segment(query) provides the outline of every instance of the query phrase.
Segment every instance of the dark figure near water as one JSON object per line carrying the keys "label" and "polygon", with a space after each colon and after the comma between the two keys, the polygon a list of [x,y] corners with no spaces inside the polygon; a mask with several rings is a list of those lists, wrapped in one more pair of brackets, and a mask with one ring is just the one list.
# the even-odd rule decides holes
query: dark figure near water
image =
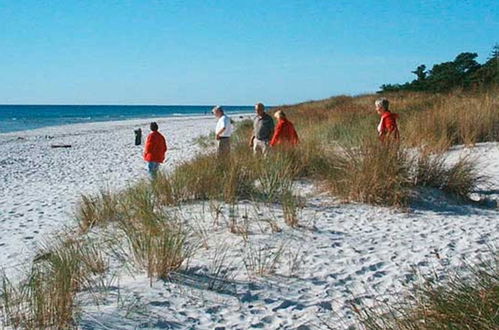
{"label": "dark figure near water", "polygon": [[136,146],[141,145],[142,133],[142,132],[141,128],[136,129],[138,130],[134,130],[135,136],[135,144]]}

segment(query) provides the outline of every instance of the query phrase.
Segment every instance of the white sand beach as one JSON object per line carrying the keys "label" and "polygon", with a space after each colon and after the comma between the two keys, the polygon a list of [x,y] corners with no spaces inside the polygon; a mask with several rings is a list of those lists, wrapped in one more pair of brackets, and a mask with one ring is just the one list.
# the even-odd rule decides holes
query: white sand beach
{"label": "white sand beach", "polygon": [[[481,187],[480,196],[492,200],[487,206],[460,204],[436,192],[429,192],[407,211],[359,204],[343,204],[331,197],[318,193],[309,182],[297,183],[296,188],[305,199],[304,208],[298,213],[302,228],[292,229],[284,224],[281,208],[277,205],[260,205],[245,201],[236,204],[238,217],[248,221],[249,239],[228,232],[229,209],[223,205],[218,224],[214,225],[214,215],[206,203],[189,204],[182,208],[184,218],[199,229],[205,245],[190,261],[188,269],[170,281],[154,280],[151,284],[142,271],[134,274],[118,270],[113,281],[113,288],[98,305],[85,292],[79,296],[83,304],[81,328],[237,328],[323,328],[325,323],[339,329],[348,327],[352,321],[349,317],[351,301],[370,303],[387,298],[392,299],[426,275],[433,274],[442,278],[467,262],[474,263],[486,258],[499,240],[499,209],[494,205],[499,199],[499,143],[482,143],[471,149],[458,147],[449,152],[451,161],[469,153],[476,157],[481,173],[489,177],[488,185]],[[102,189],[119,189],[147,175],[145,165],[141,157],[142,147],[134,146],[133,129],[140,127],[147,133],[148,119],[55,127],[0,135],[0,251],[0,266],[10,275],[30,261],[43,241],[65,226],[74,226],[72,212],[81,193],[95,193]],[[169,149],[165,168],[169,170],[201,149],[193,140],[213,130],[215,122],[212,117],[172,118],[157,120],[168,141]],[[278,249],[282,255],[276,262],[274,274],[263,278],[253,276],[248,270],[252,263],[249,250],[259,251],[272,257]],[[207,285],[221,251],[226,251],[225,266],[231,273],[221,285]],[[51,149],[50,144],[71,144],[71,149]],[[274,221],[282,231],[273,234],[268,221]]]}
{"label": "white sand beach", "polygon": [[[128,121],[103,122],[50,127],[28,131],[0,134],[0,251],[0,267],[11,273],[13,267],[30,261],[37,249],[50,234],[61,229],[65,226],[74,226],[73,215],[75,204],[82,194],[97,193],[102,189],[117,190],[132,182],[147,176],[147,167],[142,158],[143,146],[134,146],[134,129],[140,127],[146,136],[149,131],[149,120],[126,120]],[[214,130],[215,121],[213,117],[178,117],[155,119],[167,139],[168,147],[167,160],[162,168],[171,169],[179,162],[190,159],[200,148],[193,140]],[[71,145],[71,148],[51,148],[51,145]]]}

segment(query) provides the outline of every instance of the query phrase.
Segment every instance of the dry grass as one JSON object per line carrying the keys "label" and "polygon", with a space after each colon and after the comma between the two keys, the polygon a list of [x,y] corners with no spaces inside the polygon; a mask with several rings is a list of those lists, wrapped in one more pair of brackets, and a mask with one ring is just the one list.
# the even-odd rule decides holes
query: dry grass
{"label": "dry grass", "polygon": [[282,207],[284,219],[285,223],[290,227],[295,228],[299,226],[299,222],[298,211],[301,206],[301,202],[299,196],[295,196],[292,192],[293,191],[289,191],[282,194],[280,201]]}
{"label": "dry grass", "polygon": [[384,145],[377,142],[368,140],[359,147],[351,148],[344,148],[342,152],[337,152],[332,160],[335,164],[325,179],[327,189],[335,195],[347,201],[361,202],[371,204],[404,207],[411,201],[412,191],[418,187],[432,187],[464,200],[468,199],[470,194],[483,179],[476,170],[474,160],[469,158],[463,158],[452,164],[448,163],[444,154],[440,153],[430,153],[426,150],[413,150],[409,153],[397,144],[389,145]]}
{"label": "dry grass", "polygon": [[152,227],[145,226],[141,223],[124,221],[120,223],[120,228],[125,235],[127,240],[126,259],[133,261],[138,266],[146,271],[148,276],[152,279],[154,277],[166,279],[170,273],[179,269],[190,255],[186,247],[187,233],[178,224],[157,224]]}
{"label": "dry grass", "polygon": [[249,276],[267,276],[273,274],[280,263],[286,246],[283,244],[275,247],[267,244],[256,244],[248,241],[245,247],[246,252],[243,259],[244,265]]}
{"label": "dry grass", "polygon": [[404,206],[407,204],[409,195],[409,170],[408,157],[405,151],[397,145],[382,145],[378,142],[368,140],[359,147],[353,148],[346,148],[343,152],[336,155],[334,170],[327,178],[327,185],[329,190],[335,195],[341,197],[346,200],[381,205]]}
{"label": "dry grass", "polygon": [[451,166],[447,165],[447,161],[445,155],[440,153],[432,154],[424,150],[420,150],[417,155],[412,158],[412,163],[416,165],[413,167],[412,186],[420,186],[436,188],[441,190],[461,199],[466,199],[479,183],[484,182],[484,177],[479,174],[475,166],[476,161],[469,157],[461,158]]}
{"label": "dry grass", "polygon": [[423,285],[416,287],[413,295],[394,305],[384,306],[375,309],[355,308],[363,326],[367,329],[419,329],[423,330],[438,329],[499,329],[499,268],[496,260],[495,264],[488,263],[477,266],[467,266],[467,272],[472,274],[467,276],[456,274],[444,283],[436,283],[431,280],[426,281]]}
{"label": "dry grass", "polygon": [[109,221],[114,220],[120,215],[119,208],[119,194],[116,194],[108,190],[101,190],[99,195],[97,196],[82,195],[80,202],[77,207],[75,214],[75,218],[77,219],[81,231],[85,232],[94,226],[100,224],[106,223]]}
{"label": "dry grass", "polygon": [[98,287],[102,284],[99,275],[104,273],[107,269],[107,265],[99,249],[89,241],[84,241],[70,237],[63,237],[47,245],[36,260],[26,279],[18,283],[12,283],[3,275],[2,280],[2,293],[0,297],[0,314],[3,325],[16,328],[66,328],[75,327],[75,320],[78,314],[76,295],[81,289],[92,289]]}
{"label": "dry grass", "polygon": [[[411,190],[417,187],[433,187],[464,199],[472,192],[480,178],[471,159],[463,159],[450,166],[440,152],[455,144],[472,144],[483,141],[491,141],[499,139],[499,101],[496,94],[449,94],[445,95],[416,93],[386,95],[392,103],[392,110],[400,114],[399,124],[402,137],[400,145],[382,145],[373,139],[378,119],[372,108],[377,95],[353,97],[341,96],[322,101],[282,107],[295,124],[302,141],[298,147],[290,150],[276,150],[266,157],[254,157],[246,146],[251,129],[251,121],[242,122],[233,137],[230,160],[220,162],[215,154],[203,154],[183,163],[168,175],[159,175],[153,182],[145,181],[118,193],[103,192],[97,197],[83,196],[77,215],[83,232],[98,224],[116,220],[128,243],[127,256],[152,277],[167,277],[169,273],[180,268],[190,256],[191,251],[187,243],[187,234],[179,224],[165,213],[164,208],[196,200],[222,201],[233,206],[240,198],[282,204],[285,221],[291,227],[298,227],[297,200],[291,193],[294,180],[301,177],[307,177],[323,182],[330,192],[344,200],[383,205],[404,206],[410,201]],[[250,246],[244,262],[249,273],[264,275],[272,273],[279,261],[282,251]],[[248,242],[248,231],[244,225],[234,220],[229,225],[231,231],[242,236]],[[409,148],[417,147],[420,151],[408,153]],[[65,306],[72,305],[72,301],[66,301]],[[61,313],[67,314],[61,306]]]}
{"label": "dry grass", "polygon": [[[179,269],[190,255],[190,251],[186,244],[188,233],[182,226],[182,222],[174,212],[170,212],[162,206],[168,193],[158,193],[159,182],[148,184],[144,182],[126,190],[126,194],[122,194],[123,215],[118,223],[118,227],[123,234],[126,242],[122,251],[125,259],[131,260],[138,267],[145,270],[150,278],[166,278],[173,271]],[[115,245],[120,247],[123,242],[117,238]]]}
{"label": "dry grass", "polygon": [[472,145],[478,142],[489,141],[497,141],[499,137],[499,98],[492,94],[487,94],[474,96],[454,94],[446,98],[442,98],[430,109],[410,115],[405,124],[405,134],[408,146],[421,146],[422,144],[437,150],[444,150],[453,145],[459,144]]}
{"label": "dry grass", "polygon": [[[478,142],[499,140],[499,99],[497,89],[486,92],[476,93],[466,93],[457,92],[445,94],[413,93],[390,93],[383,95],[391,101],[391,110],[400,115],[399,125],[403,144],[412,147],[425,145],[436,150],[442,150],[456,144],[466,144],[471,145]],[[284,110],[295,124],[302,140],[319,139],[326,145],[334,141],[347,146],[359,145],[365,138],[376,134],[375,128],[380,118],[374,113],[374,101],[380,95],[365,95],[356,97],[341,96],[323,100],[276,108],[275,110]]]}
{"label": "dry grass", "polygon": [[[93,227],[115,222],[127,243],[122,248],[123,256],[145,271],[151,279],[155,277],[164,278],[184,265],[195,249],[197,244],[188,241],[188,233],[177,218],[168,212],[169,207],[196,200],[222,201],[235,206],[238,200],[247,199],[282,204],[285,221],[290,227],[298,227],[298,198],[292,194],[293,183],[297,178],[308,177],[324,183],[331,193],[345,200],[385,205],[404,206],[409,202],[412,188],[424,186],[436,188],[464,199],[471,193],[480,179],[472,159],[462,159],[450,166],[440,152],[456,144],[472,145],[478,142],[499,140],[499,93],[491,91],[487,93],[464,94],[460,93],[442,94],[406,93],[388,94],[393,111],[400,114],[399,126],[402,138],[400,145],[383,145],[374,140],[378,118],[373,109],[373,104],[378,95],[366,95],[355,97],[341,96],[321,101],[281,107],[273,110],[284,110],[296,126],[301,142],[295,149],[275,150],[266,157],[254,157],[247,147],[252,121],[241,122],[232,140],[232,151],[229,160],[221,162],[214,153],[201,155],[183,163],[168,175],[161,174],[153,181],[144,181],[117,193],[104,190],[97,196],[83,196],[75,214],[83,234]],[[66,236],[49,247],[38,257],[26,280],[14,285],[4,275],[0,300],[0,315],[4,326],[19,328],[66,328],[75,326],[78,310],[75,296],[79,290],[100,285],[96,281],[107,268],[100,249],[88,241]],[[498,312],[497,268],[495,272],[477,272],[477,280],[468,284],[461,281],[452,281],[442,288],[432,287],[421,296],[421,304],[413,307],[403,320],[412,328],[491,328],[498,327]],[[244,261],[248,273],[261,276],[273,273],[280,262],[285,247],[251,246],[247,223],[238,223],[234,217],[228,225],[233,232],[242,236],[248,246]],[[408,148],[419,149],[416,153],[408,153]],[[114,244],[121,245],[120,237],[116,237]],[[216,273],[223,268],[216,262]],[[379,324],[370,320],[374,328]]]}
{"label": "dry grass", "polygon": [[[384,205],[403,206],[408,203],[411,189],[417,186],[431,186],[465,199],[477,183],[478,177],[473,168],[473,161],[465,159],[451,167],[444,167],[438,154],[457,143],[471,144],[482,141],[498,140],[499,136],[499,101],[497,96],[491,92],[487,94],[448,94],[400,93],[387,95],[392,104],[393,111],[400,114],[399,124],[402,137],[400,146],[381,146],[375,139],[378,117],[373,110],[373,103],[378,95],[367,95],[356,97],[341,96],[321,101],[281,107],[294,122],[302,141],[298,147],[290,150],[276,150],[266,157],[253,157],[247,145],[248,138],[251,133],[251,120],[240,123],[233,138],[231,159],[221,162],[214,153],[200,155],[181,164],[170,175],[160,175],[153,183],[143,182],[119,194],[103,192],[97,197],[83,196],[77,216],[83,232],[96,224],[130,217],[123,212],[146,210],[160,206],[171,206],[195,200],[221,200],[231,204],[240,199],[255,199],[268,202],[279,202],[290,189],[294,179],[306,177],[325,182],[331,193],[345,200]],[[426,158],[410,159],[405,150],[418,147]],[[144,191],[150,191],[144,200],[138,200],[134,196],[145,196]],[[137,189],[143,191],[137,195]]]}

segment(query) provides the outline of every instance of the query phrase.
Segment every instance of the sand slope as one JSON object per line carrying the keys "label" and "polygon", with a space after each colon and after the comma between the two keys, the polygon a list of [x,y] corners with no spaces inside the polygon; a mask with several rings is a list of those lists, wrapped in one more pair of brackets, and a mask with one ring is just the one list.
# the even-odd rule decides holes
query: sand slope
{"label": "sand slope", "polygon": [[[488,256],[499,240],[499,211],[494,205],[499,199],[499,143],[484,143],[470,149],[457,146],[448,153],[451,162],[466,154],[476,157],[481,173],[489,177],[488,184],[480,187],[477,197],[490,199],[485,206],[457,203],[436,191],[424,190],[420,200],[407,211],[357,204],[342,204],[332,198],[317,193],[312,185],[306,182],[297,183],[296,188],[305,199],[305,206],[299,213],[301,228],[293,230],[283,223],[281,207],[244,201],[233,206],[221,205],[222,213],[216,220],[209,203],[194,203],[173,211],[180,212],[187,225],[194,229],[192,239],[203,243],[184,271],[174,275],[169,281],[155,280],[151,284],[142,271],[129,272],[119,264],[113,265],[111,290],[96,303],[94,294],[83,292],[78,297],[83,306],[82,317],[79,323],[82,328],[192,328],[209,329],[220,327],[243,329],[250,327],[263,328],[324,328],[324,322],[334,328],[345,328],[353,322],[350,305],[361,302],[371,304],[384,299],[392,299],[429,273],[443,280],[448,272],[460,267],[464,260],[474,263]],[[0,192],[0,265],[13,275],[18,265],[28,263],[44,239],[66,225],[73,225],[71,213],[80,193],[94,193],[103,188],[118,189],[146,175],[145,165],[141,158],[142,148],[133,146],[133,129],[140,126],[146,132],[147,121],[129,121],[59,127],[0,135]],[[192,139],[212,131],[215,123],[212,117],[191,119],[167,119],[158,121],[171,146],[165,167],[170,169],[183,159],[191,157],[199,148]],[[227,227],[231,216],[248,230],[248,238],[230,233]],[[259,276],[255,271],[263,264],[271,270],[266,276]],[[50,149],[50,144],[72,144],[71,149]],[[271,232],[277,225],[281,232]],[[224,269],[221,274],[215,275],[218,269]]]}
{"label": "sand slope", "polygon": [[[37,248],[48,234],[61,229],[65,225],[73,225],[72,218],[75,203],[82,193],[96,193],[101,189],[119,189],[132,182],[147,175],[146,165],[142,158],[143,146],[135,146],[133,129],[140,127],[146,135],[149,131],[148,120],[125,121],[70,125],[46,128],[22,132],[0,134],[0,250],[0,267],[9,269],[30,260]],[[166,168],[171,168],[177,163],[194,155],[199,148],[192,139],[214,130],[215,120],[210,117],[195,117],[191,118],[178,118],[156,119],[169,144]],[[71,145],[71,148],[52,149],[51,144]]]}

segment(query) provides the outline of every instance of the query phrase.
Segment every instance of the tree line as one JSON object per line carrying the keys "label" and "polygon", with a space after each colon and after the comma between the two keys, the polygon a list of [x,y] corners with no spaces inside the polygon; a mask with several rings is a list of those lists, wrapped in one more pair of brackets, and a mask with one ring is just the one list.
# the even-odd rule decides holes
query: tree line
{"label": "tree line", "polygon": [[428,71],[425,64],[420,65],[412,72],[417,78],[412,81],[401,84],[383,84],[380,88],[380,92],[411,91],[446,92],[457,88],[461,88],[465,90],[474,89],[488,88],[499,85],[499,44],[496,44],[493,48],[489,57],[485,63],[481,64],[476,61],[478,53],[464,52],[456,56],[454,60],[433,65],[432,69]]}

